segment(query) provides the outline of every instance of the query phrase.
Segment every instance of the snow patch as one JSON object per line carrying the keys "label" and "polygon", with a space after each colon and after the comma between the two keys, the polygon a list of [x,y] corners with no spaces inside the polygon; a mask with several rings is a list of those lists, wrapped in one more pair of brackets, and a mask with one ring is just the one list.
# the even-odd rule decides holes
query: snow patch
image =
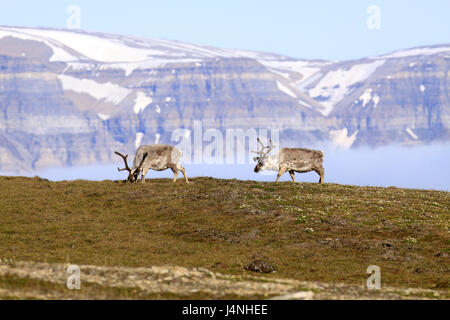
{"label": "snow patch", "polygon": [[380,100],[380,97],[376,94],[372,97],[374,103],[373,108],[377,108],[376,107],[378,104]]}
{"label": "snow patch", "polygon": [[278,71],[278,70],[271,68],[269,68],[267,69],[274,73],[279,75],[289,81],[290,81],[290,73]]}
{"label": "snow patch", "polygon": [[372,90],[371,88],[367,88],[360,97],[358,101],[362,101],[362,105],[363,109],[369,102],[373,101],[373,106],[375,109],[380,100],[380,98],[376,93],[372,95]]}
{"label": "snow patch", "polygon": [[21,32],[46,39],[50,39],[74,50],[86,57],[90,59],[102,62],[133,62],[145,60],[154,55],[165,56],[165,51],[134,47],[128,46],[121,41],[117,39],[106,38],[84,33],[72,32],[56,30],[38,29],[17,29]]}
{"label": "snow patch", "polygon": [[164,66],[167,61],[156,60],[152,60],[150,61],[137,62],[117,63],[111,63],[103,64],[98,68],[101,70],[115,69],[119,69],[124,70],[125,74],[126,77],[132,74],[136,69],[153,68],[160,68]]}
{"label": "snow patch", "polygon": [[[81,32],[45,29],[19,28],[0,27],[0,39],[4,37],[9,36],[25,40],[39,41],[50,47],[54,53],[49,60],[67,62],[76,70],[86,69],[88,70],[92,68],[92,64],[79,62],[80,60],[89,59],[99,62],[99,69],[121,69],[125,71],[125,76],[129,76],[135,69],[144,69],[161,68],[170,63],[197,63],[202,61],[199,52],[197,57],[186,58],[186,52],[166,50],[170,48],[170,43],[155,39],[141,41],[137,41],[133,38],[120,38],[116,36],[90,34]],[[68,53],[67,48],[71,49],[79,55],[76,56]],[[155,50],[154,47],[164,47],[160,50]],[[182,50],[182,47],[176,47],[177,50]]]}
{"label": "snow patch", "polygon": [[340,130],[332,130],[329,132],[330,138],[333,144],[334,145],[345,149],[349,149],[353,144],[356,139],[356,138],[358,131],[357,129],[352,135],[348,136],[348,132],[347,128],[344,128]]}
{"label": "snow patch", "polygon": [[307,103],[301,100],[298,100],[298,103],[301,105],[311,109],[312,108],[311,105],[310,105]]}
{"label": "snow patch", "polygon": [[117,105],[127,96],[131,93],[132,90],[125,88],[111,82],[101,83],[88,79],[79,79],[74,77],[60,74],[62,75],[56,75],[61,82],[64,90],[73,91],[78,93],[82,93],[87,94],[93,97],[98,100],[104,99],[106,101]]}
{"label": "snow patch", "polygon": [[372,89],[368,88],[369,89],[365,89],[365,90],[361,96],[360,96],[359,100],[362,101],[363,104],[362,105],[363,109],[366,105],[366,104],[370,102],[372,98],[371,93],[372,93]]}
{"label": "snow patch", "polygon": [[303,91],[307,87],[314,82],[322,77],[324,75],[320,72],[318,72],[316,73],[304,80],[300,81],[301,82],[297,85],[297,89],[298,88]]}
{"label": "snow patch", "polygon": [[295,60],[282,61],[278,60],[258,60],[260,63],[286,78],[289,78],[289,74],[285,72],[293,72],[298,73],[302,75],[302,80],[301,78],[300,83],[319,71],[321,66],[328,64],[324,62],[318,63],[313,62],[300,60],[301,61]]}
{"label": "snow patch", "polygon": [[61,61],[65,62],[72,61],[77,61],[78,58],[70,54],[66,51],[60,47],[53,41],[51,39],[47,39],[34,36],[23,32],[29,29],[18,29],[2,27],[0,29],[0,39],[6,37],[13,37],[19,39],[25,40],[29,40],[41,42],[50,47],[53,53],[49,60],[50,62],[57,61]]}
{"label": "snow patch", "polygon": [[162,58],[156,58],[156,57],[144,61],[134,62],[124,62],[106,63],[102,64],[99,68],[100,70],[115,69],[121,69],[125,71],[125,76],[131,75],[135,70],[144,69],[156,69],[165,67],[168,63],[193,63],[197,61],[202,61],[198,59],[174,59],[170,58],[170,57],[166,59]]}
{"label": "snow patch", "polygon": [[159,105],[156,105],[155,110],[157,113],[161,113],[161,110]]}
{"label": "snow patch", "polygon": [[139,114],[137,113],[143,112],[147,105],[148,105],[152,103],[152,98],[148,97],[146,94],[141,91],[140,91],[138,92],[137,92],[135,100],[134,99],[135,104],[133,108],[134,113]]}
{"label": "snow patch", "polygon": [[344,99],[350,92],[350,87],[354,84],[365,80],[379,67],[385,63],[385,60],[378,60],[371,63],[354,65],[349,69],[339,69],[328,72],[316,85],[315,87],[309,90],[309,95],[313,98],[319,98],[319,97],[327,99],[326,101],[321,100],[320,103],[326,108],[319,111],[326,116],[331,112],[336,104]]}
{"label": "snow patch", "polygon": [[413,139],[417,140],[418,138],[418,136],[408,127],[407,129],[406,127],[406,131]]}
{"label": "snow patch", "polygon": [[111,116],[104,114],[100,113],[96,114],[103,120],[104,120],[104,121],[109,119],[110,117]]}
{"label": "snow patch", "polygon": [[[69,68],[73,70],[74,71],[88,70],[92,70],[96,68],[95,64],[83,62],[78,62],[68,62],[66,67],[62,73],[66,72]],[[98,74],[97,75],[98,77]]]}
{"label": "snow patch", "polygon": [[296,94],[293,92],[286,86],[279,81],[277,79],[276,82],[278,89],[285,93],[286,94],[294,98],[297,98]]}
{"label": "snow patch", "polygon": [[450,51],[450,47],[440,47],[436,48],[418,48],[414,49],[397,51],[391,54],[379,56],[380,57],[370,57],[373,58],[381,58],[385,59],[390,58],[400,58],[413,56],[424,55],[432,55],[444,52],[446,52]]}

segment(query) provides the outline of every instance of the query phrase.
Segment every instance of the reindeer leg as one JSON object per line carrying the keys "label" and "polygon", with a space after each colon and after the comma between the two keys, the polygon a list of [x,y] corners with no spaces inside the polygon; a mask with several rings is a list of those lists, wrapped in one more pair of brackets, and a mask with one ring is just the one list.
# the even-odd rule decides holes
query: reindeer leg
{"label": "reindeer leg", "polygon": [[323,183],[324,181],[324,169],[323,167],[319,167],[321,168],[317,168],[313,170],[318,174],[319,174],[320,178],[318,183]]}
{"label": "reindeer leg", "polygon": [[322,166],[321,171],[321,173],[319,182],[322,183],[324,183],[324,169]]}
{"label": "reindeer leg", "polygon": [[170,169],[172,170],[174,175],[173,180],[174,184],[176,182],[178,174],[178,169],[175,167],[171,167]]}
{"label": "reindeer leg", "polygon": [[141,172],[141,183],[145,183],[145,177],[148,171],[148,169],[143,169]]}
{"label": "reindeer leg", "polygon": [[295,183],[295,172],[292,170],[290,170],[289,173],[292,179],[293,183]]}
{"label": "reindeer leg", "polygon": [[185,168],[180,165],[176,167],[178,168],[177,169],[182,172],[183,176],[184,176],[186,184],[187,183],[189,183]]}
{"label": "reindeer leg", "polygon": [[278,174],[275,182],[278,183],[279,179],[286,171],[286,169],[284,168],[280,168],[278,172]]}

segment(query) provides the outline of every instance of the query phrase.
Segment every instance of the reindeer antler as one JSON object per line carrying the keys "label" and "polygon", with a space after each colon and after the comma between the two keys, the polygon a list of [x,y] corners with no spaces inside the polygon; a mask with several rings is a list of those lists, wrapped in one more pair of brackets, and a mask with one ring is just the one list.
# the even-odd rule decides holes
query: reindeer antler
{"label": "reindeer antler", "polygon": [[257,140],[258,142],[261,146],[261,151],[263,151],[265,147],[264,146],[264,145],[258,137]]}
{"label": "reindeer antler", "polygon": [[128,165],[127,160],[128,155],[124,155],[120,153],[117,151],[115,151],[115,154],[119,155],[123,160],[125,164],[125,168],[120,169],[118,166],[118,169],[117,167],[118,171],[122,171],[126,170],[130,172],[131,172],[131,170]]}
{"label": "reindeer antler", "polygon": [[[270,145],[268,146],[264,146],[264,145],[258,137],[257,139],[258,142],[261,146],[261,150],[259,151],[252,151],[250,152],[256,153],[260,155],[265,153],[266,154],[270,153],[270,151],[276,146],[273,146],[271,138],[270,141]],[[265,149],[269,149],[265,152],[264,151]]]}
{"label": "reindeer antler", "polygon": [[261,150],[259,151],[251,151],[251,152],[259,154],[261,154],[265,151],[264,150],[266,147],[265,148],[262,142],[261,142],[259,138],[257,138],[258,143],[261,145]]}
{"label": "reindeer antler", "polygon": [[270,151],[276,146],[273,146],[272,141],[270,138],[269,142],[270,140],[270,145],[265,148],[268,148],[267,154],[271,152]]}

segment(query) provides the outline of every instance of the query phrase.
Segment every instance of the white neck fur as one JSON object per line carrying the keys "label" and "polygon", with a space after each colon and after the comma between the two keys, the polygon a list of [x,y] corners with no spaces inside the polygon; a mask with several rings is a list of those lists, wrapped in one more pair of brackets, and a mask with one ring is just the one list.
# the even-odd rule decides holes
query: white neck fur
{"label": "white neck fur", "polygon": [[268,157],[266,162],[265,162],[264,166],[261,167],[261,170],[278,171],[279,169],[279,158],[278,154],[276,154]]}

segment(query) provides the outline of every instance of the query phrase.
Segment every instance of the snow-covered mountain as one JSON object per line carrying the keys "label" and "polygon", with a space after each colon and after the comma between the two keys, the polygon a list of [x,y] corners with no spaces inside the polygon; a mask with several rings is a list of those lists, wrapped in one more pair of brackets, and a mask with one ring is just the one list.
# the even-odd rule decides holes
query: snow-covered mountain
{"label": "snow-covered mountain", "polygon": [[113,147],[131,152],[141,143],[170,142],[172,130],[179,128],[191,128],[194,120],[202,120],[204,128],[280,128],[283,145],[311,145],[328,141],[344,147],[398,143],[421,143],[449,139],[450,113],[448,92],[450,85],[449,75],[450,45],[424,47],[398,51],[389,54],[349,61],[299,60],[277,54],[216,48],[160,39],[148,39],[99,33],[69,30],[0,27],[0,170],[28,170],[45,166],[95,163],[110,161]]}

